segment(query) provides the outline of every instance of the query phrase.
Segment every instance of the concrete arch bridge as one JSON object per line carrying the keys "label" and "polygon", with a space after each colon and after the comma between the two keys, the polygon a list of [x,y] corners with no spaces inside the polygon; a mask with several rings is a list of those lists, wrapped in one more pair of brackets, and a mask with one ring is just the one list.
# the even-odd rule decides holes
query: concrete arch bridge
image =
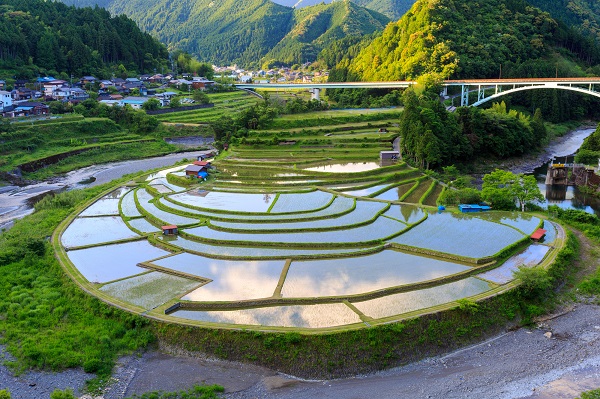
{"label": "concrete arch bridge", "polygon": [[[527,90],[544,89],[555,89],[566,90],[591,95],[600,98],[600,77],[596,78],[535,78],[513,79],[487,79],[465,80],[445,80],[442,85],[443,89],[441,95],[447,95],[449,87],[461,87],[460,106],[477,106],[505,95]],[[293,89],[311,89],[313,98],[320,99],[320,89],[365,88],[407,88],[418,83],[415,81],[391,81],[387,82],[338,82],[316,83],[272,83],[250,84],[236,84],[236,88],[253,90],[270,88]],[[469,96],[473,92],[477,92],[477,100],[470,105]]]}

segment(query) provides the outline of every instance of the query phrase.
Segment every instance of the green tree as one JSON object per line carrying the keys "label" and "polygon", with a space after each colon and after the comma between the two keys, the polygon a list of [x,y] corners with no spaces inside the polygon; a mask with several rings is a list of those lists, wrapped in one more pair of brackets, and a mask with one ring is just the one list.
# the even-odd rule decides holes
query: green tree
{"label": "green tree", "polygon": [[3,390],[0,390],[0,399],[11,399],[11,395],[9,391],[5,389],[1,389]]}
{"label": "green tree", "polygon": [[494,208],[499,209],[514,209],[516,203],[518,203],[521,210],[524,211],[526,204],[534,201],[543,201],[544,197],[539,190],[534,176],[527,176],[523,174],[514,175],[511,171],[496,170],[483,176],[482,195],[483,199],[491,203]]}
{"label": "green tree", "polygon": [[149,98],[142,106],[142,108],[147,111],[150,110],[154,110],[159,109],[161,105],[159,100],[155,98]]}
{"label": "green tree", "polygon": [[177,108],[181,107],[181,102],[179,98],[175,97],[176,98],[172,98],[170,102],[170,107],[173,108]]}
{"label": "green tree", "polygon": [[522,211],[525,211],[526,204],[536,201],[543,201],[544,197],[540,191],[535,178],[533,175],[518,174],[510,185],[510,191],[516,199]]}
{"label": "green tree", "polygon": [[207,104],[211,101],[210,100],[207,94],[202,90],[195,90],[192,97],[194,101],[200,104]]}

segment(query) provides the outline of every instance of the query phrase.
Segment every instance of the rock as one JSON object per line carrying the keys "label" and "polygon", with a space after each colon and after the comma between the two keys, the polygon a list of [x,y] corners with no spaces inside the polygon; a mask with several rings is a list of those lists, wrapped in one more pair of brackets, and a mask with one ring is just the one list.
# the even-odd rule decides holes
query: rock
{"label": "rock", "polygon": [[552,332],[546,332],[544,335],[545,337],[549,339],[552,338],[552,334],[553,336]]}

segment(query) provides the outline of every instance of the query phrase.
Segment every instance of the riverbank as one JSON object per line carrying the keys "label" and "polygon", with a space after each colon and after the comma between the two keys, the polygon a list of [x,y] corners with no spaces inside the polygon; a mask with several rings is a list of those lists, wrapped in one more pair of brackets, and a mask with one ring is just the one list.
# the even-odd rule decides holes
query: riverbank
{"label": "riverbank", "polygon": [[517,157],[513,157],[502,160],[484,160],[479,163],[475,172],[476,175],[482,175],[490,172],[497,168],[510,171],[514,173],[519,173],[530,174],[537,168],[547,163],[554,158],[563,157],[574,154],[581,146],[586,138],[593,133],[596,128],[594,123],[588,122],[577,128],[568,132],[564,135],[553,139],[545,148],[537,152]]}
{"label": "riverbank", "polygon": [[9,229],[15,221],[31,213],[36,200],[51,192],[59,192],[67,190],[87,188],[110,182],[125,175],[172,165],[186,158],[193,159],[200,155],[210,152],[211,150],[183,152],[162,156],[130,161],[122,161],[90,166],[69,172],[63,175],[24,186],[4,186],[0,188],[0,231]]}

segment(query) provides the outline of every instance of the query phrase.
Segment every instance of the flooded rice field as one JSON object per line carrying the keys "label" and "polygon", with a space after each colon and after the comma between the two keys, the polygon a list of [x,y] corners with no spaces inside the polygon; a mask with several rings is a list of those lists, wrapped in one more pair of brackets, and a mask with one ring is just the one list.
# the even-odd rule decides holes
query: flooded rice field
{"label": "flooded rice field", "polygon": [[126,243],[101,246],[78,250],[69,251],[67,254],[70,260],[87,280],[93,283],[104,283],[136,275],[148,271],[136,265],[139,263],[168,255],[168,252],[150,245],[146,240]]}
{"label": "flooded rice field", "polygon": [[323,328],[342,325],[360,323],[361,319],[351,308],[344,304],[317,304],[313,305],[280,306],[274,307],[245,309],[228,311],[179,311],[172,314],[176,317],[193,320],[214,323],[282,327],[311,328]]}
{"label": "flooded rice field", "polygon": [[422,282],[457,273],[470,269],[469,267],[436,259],[428,258],[390,250],[387,250],[376,254],[354,258],[311,261],[293,261],[286,276],[282,291],[282,297],[310,297],[339,296],[360,294],[397,286]]}
{"label": "flooded rice field", "polygon": [[317,166],[305,168],[302,170],[313,171],[325,172],[334,173],[352,173],[363,172],[372,170],[380,168],[379,163],[373,162],[366,162],[362,163],[335,163]]}
{"label": "flooded rice field", "polygon": [[[469,215],[448,212],[430,213],[417,205],[395,204],[389,201],[363,198],[391,186],[382,183],[361,191],[350,191],[356,198],[321,190],[276,193],[228,192],[175,186],[167,181],[167,173],[178,173],[179,167],[153,174],[135,188],[120,188],[91,204],[78,215],[62,234],[61,242],[67,253],[70,263],[90,284],[89,288],[110,296],[117,303],[143,309],[154,317],[165,317],[166,308],[179,302],[186,306],[169,314],[169,320],[183,320],[209,323],[317,329],[364,323],[375,324],[413,312],[480,294],[512,280],[512,273],[521,264],[532,266],[539,264],[551,248],[547,245],[532,245],[497,268],[476,277],[467,277],[479,259],[492,256],[529,235],[543,223],[539,218],[519,213],[499,212]],[[389,189],[397,199],[414,187],[414,197],[422,198],[431,182],[408,182],[404,194],[402,186]],[[548,231],[545,243],[554,242],[560,227],[545,222]],[[163,236],[161,225],[178,226],[178,235]],[[453,256],[465,257],[466,265],[449,260]],[[393,244],[401,244],[404,252],[393,249]]]}
{"label": "flooded rice field", "polygon": [[353,302],[353,305],[357,307],[362,313],[373,318],[383,318],[424,309],[480,294],[490,289],[490,284],[476,278],[468,278],[459,281],[430,288],[387,296],[362,302]]}
{"label": "flooded rice field", "polygon": [[274,293],[285,265],[285,261],[251,261],[243,260],[237,261],[213,259],[191,254],[181,254],[151,262],[152,264],[211,281],[187,295],[181,299],[192,301],[232,301],[271,297]]}

